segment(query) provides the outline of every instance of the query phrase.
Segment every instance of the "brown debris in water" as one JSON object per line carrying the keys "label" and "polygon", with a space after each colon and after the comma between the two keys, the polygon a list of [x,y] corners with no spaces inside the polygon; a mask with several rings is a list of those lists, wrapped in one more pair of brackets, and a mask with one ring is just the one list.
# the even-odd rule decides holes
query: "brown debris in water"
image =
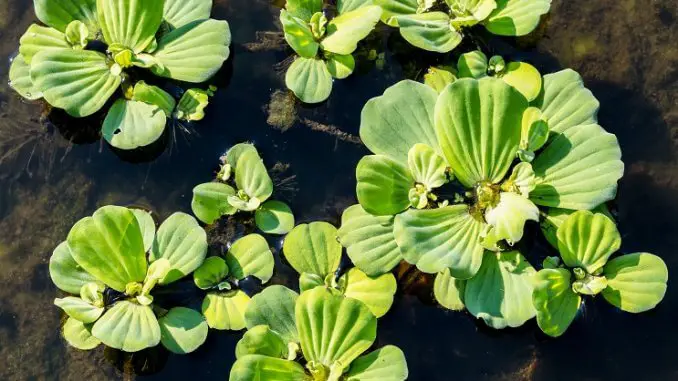
{"label": "brown debris in water", "polygon": [[243,47],[250,52],[275,51],[282,51],[286,49],[287,44],[285,40],[282,32],[266,31],[256,31],[256,42],[252,42],[243,44]]}
{"label": "brown debris in water", "polygon": [[339,140],[359,145],[363,144],[362,143],[361,139],[357,136],[347,133],[334,126],[322,124],[312,120],[304,118],[301,122],[312,130],[325,133],[334,136]]}

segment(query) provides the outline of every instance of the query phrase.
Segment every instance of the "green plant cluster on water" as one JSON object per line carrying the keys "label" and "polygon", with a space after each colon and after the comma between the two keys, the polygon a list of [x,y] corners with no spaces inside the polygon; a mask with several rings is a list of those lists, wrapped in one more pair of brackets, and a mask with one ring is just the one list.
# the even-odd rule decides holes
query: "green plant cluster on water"
{"label": "green plant cluster on water", "polygon": [[229,56],[230,30],[227,22],[210,19],[213,0],[34,0],[36,17],[45,25],[32,24],[20,40],[19,55],[13,60],[10,70],[10,85],[22,96],[31,100],[43,98],[49,104],[77,118],[90,116],[105,107],[114,96],[119,95],[108,111],[101,132],[106,141],[118,149],[128,150],[150,145],[162,136],[168,119],[188,122],[202,119],[209,97],[213,95],[214,87],[207,89],[194,88],[186,90],[178,101],[162,88],[139,79],[139,68],[157,76],[190,83],[201,83],[207,81],[218,71]]}

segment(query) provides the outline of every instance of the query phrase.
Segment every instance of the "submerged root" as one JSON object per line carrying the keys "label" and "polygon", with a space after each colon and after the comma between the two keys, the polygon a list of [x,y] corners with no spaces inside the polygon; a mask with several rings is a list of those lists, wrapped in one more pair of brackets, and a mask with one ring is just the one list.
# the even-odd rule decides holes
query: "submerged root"
{"label": "submerged root", "polygon": [[292,127],[298,118],[296,106],[296,100],[294,96],[291,92],[280,90],[276,90],[271,96],[269,104],[264,107],[264,111],[268,114],[267,123],[271,126],[283,132]]}
{"label": "submerged root", "polygon": [[301,122],[312,130],[328,134],[335,137],[339,140],[359,145],[363,144],[362,143],[361,139],[357,136],[347,133],[334,126],[322,124],[311,120],[306,118],[304,118]]}
{"label": "submerged root", "polygon": [[243,47],[250,52],[275,51],[283,51],[287,46],[282,32],[264,31],[256,31],[256,42],[252,42],[243,44]]}

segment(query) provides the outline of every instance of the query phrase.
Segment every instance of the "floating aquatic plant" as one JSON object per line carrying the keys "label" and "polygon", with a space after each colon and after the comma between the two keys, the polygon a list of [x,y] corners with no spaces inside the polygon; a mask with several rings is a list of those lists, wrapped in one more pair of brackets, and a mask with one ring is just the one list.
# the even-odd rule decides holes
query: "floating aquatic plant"
{"label": "floating aquatic plant", "polygon": [[74,295],[56,299],[55,303],[69,316],[63,328],[64,337],[70,345],[83,350],[93,349],[101,343],[128,352],[136,352],[162,343],[170,351],[181,354],[192,352],[205,342],[208,331],[207,324],[199,312],[188,308],[176,307],[166,310],[154,303],[153,291],[158,286],[165,286],[189,275],[202,264],[207,252],[206,234],[194,218],[183,213],[174,213],[156,230],[152,216],[145,211],[115,206],[105,206],[75,224],[68,235],[68,239],[57,247],[50,260],[50,275],[57,288]]}
{"label": "floating aquatic plant", "polygon": [[482,25],[491,33],[504,36],[522,36],[530,33],[538,26],[541,16],[549,12],[552,0],[447,0],[443,1],[427,0],[376,0],[375,3],[383,8],[382,21],[390,26],[398,27],[403,38],[414,46],[425,50],[444,53],[449,52],[460,44],[468,29],[476,25]]}
{"label": "floating aquatic plant", "polygon": [[[192,211],[204,223],[210,224],[223,216],[232,215],[240,211],[245,212],[254,212],[256,225],[265,233],[272,234],[287,234],[294,226],[294,217],[290,208],[285,203],[269,199],[273,192],[273,183],[262,160],[253,144],[240,143],[236,145],[229,150],[225,156],[224,162],[215,182],[200,184],[193,189]],[[233,182],[236,188],[226,183]]]}
{"label": "floating aquatic plant", "polygon": [[667,289],[668,269],[662,259],[650,253],[636,253],[618,256],[610,260],[611,256],[617,252],[621,245],[621,237],[613,220],[601,213],[594,213],[587,211],[578,211],[565,218],[557,229],[557,244],[561,257],[549,257],[544,262],[544,269],[537,273],[533,297],[538,325],[546,334],[556,337],[562,335],[574,320],[584,297],[601,294],[611,304],[627,312],[638,313],[653,309],[663,298]]}
{"label": "floating aquatic plant", "polygon": [[298,55],[287,71],[285,80],[287,86],[302,101],[308,103],[321,103],[331,95],[333,79],[343,79],[351,75],[355,67],[355,60],[352,54],[357,48],[358,42],[367,37],[379,21],[382,14],[381,8],[372,4],[372,0],[339,0],[336,5],[337,15],[330,19],[323,10],[323,0],[304,1],[298,0],[287,0],[285,8],[281,12],[280,17],[286,41]]}
{"label": "floating aquatic plant", "polygon": [[342,255],[342,245],[337,241],[338,231],[334,226],[325,222],[310,222],[312,223],[298,225],[288,234],[283,243],[283,252],[285,257],[290,264],[300,275],[300,287],[301,291],[309,290],[318,287],[325,287],[333,289],[346,297],[356,299],[364,303],[376,317],[380,317],[387,313],[392,305],[397,286],[395,278],[391,273],[370,276],[357,268],[351,268],[341,274],[339,269]]}
{"label": "floating aquatic plant", "polygon": [[[363,355],[373,344],[376,338],[377,319],[366,305],[357,300],[339,295],[337,291],[320,286],[299,295],[283,286],[271,286],[255,297],[246,313],[248,330],[236,347],[237,360],[231,369],[229,381],[277,380],[315,380],[334,381],[345,380],[366,381],[376,379],[386,381],[405,381],[409,375],[405,356],[399,348],[389,345]],[[302,354],[304,363],[298,362]]]}
{"label": "floating aquatic plant", "polygon": [[266,283],[272,278],[275,261],[265,238],[257,234],[250,234],[235,241],[228,250],[224,258],[218,256],[208,257],[202,265],[194,273],[194,282],[200,289],[209,291],[202,302],[202,312],[211,328],[222,330],[240,330],[245,328],[244,314],[251,300],[247,294],[238,288],[239,282],[250,276],[257,277],[262,283]]}
{"label": "floating aquatic plant", "polygon": [[212,0],[122,0],[114,2],[109,0],[34,0],[36,16],[47,26],[33,24],[21,38],[18,56],[13,60],[10,72],[10,84],[23,97],[33,100],[43,98],[52,106],[63,109],[73,117],[86,117],[102,109],[119,88],[123,96],[113,103],[103,124],[102,135],[114,147],[127,150],[149,145],[161,137],[168,119],[187,121],[200,120],[212,90],[188,89],[178,103],[171,95],[159,87],[135,80],[134,68],[146,69],[158,76],[191,83],[205,82],[217,72],[229,55],[230,33],[228,22],[210,19]]}

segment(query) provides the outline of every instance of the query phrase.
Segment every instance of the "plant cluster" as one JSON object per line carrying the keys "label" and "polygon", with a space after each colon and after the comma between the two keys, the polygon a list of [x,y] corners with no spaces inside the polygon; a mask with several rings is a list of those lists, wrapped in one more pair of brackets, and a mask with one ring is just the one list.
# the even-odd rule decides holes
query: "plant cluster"
{"label": "plant cluster", "polygon": [[191,83],[202,83],[211,78],[222,66],[228,57],[231,38],[228,22],[210,19],[212,0],[34,0],[36,16],[45,26],[33,24],[21,38],[18,56],[13,60],[10,70],[10,85],[23,97],[33,100],[43,98],[52,106],[64,110],[73,117],[87,117],[101,110],[116,93],[122,95],[110,106],[102,127],[102,136],[115,148],[128,150],[150,145],[162,136],[168,120],[191,121],[202,119],[209,99],[215,88],[206,90],[195,88],[185,91],[179,101],[160,87],[138,80],[136,68],[146,69],[156,76]]}

